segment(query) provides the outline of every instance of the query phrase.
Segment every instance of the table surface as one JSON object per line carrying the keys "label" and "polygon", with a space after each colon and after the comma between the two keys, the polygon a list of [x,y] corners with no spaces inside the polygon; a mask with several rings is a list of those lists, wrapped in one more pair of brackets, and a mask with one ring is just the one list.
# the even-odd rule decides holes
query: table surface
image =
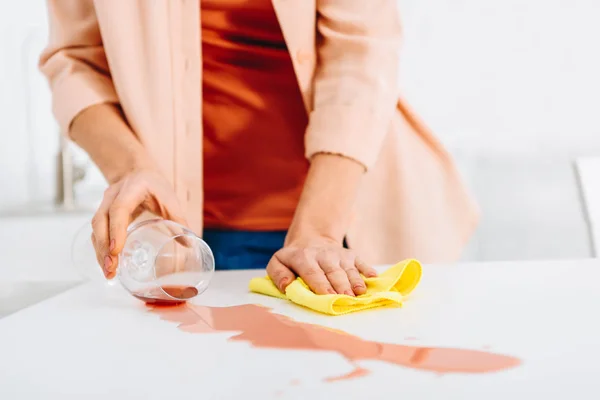
{"label": "table surface", "polygon": [[0,280],[0,319],[8,315],[52,297],[80,284],[81,282],[72,280],[68,281],[36,281],[10,280]]}
{"label": "table surface", "polygon": [[600,398],[600,365],[600,324],[596,313],[600,303],[600,260],[442,265],[425,266],[422,283],[401,308],[374,310],[338,317],[320,315],[285,301],[247,292],[247,282],[262,271],[218,272],[208,290],[190,305],[174,309],[151,309],[124,292],[123,288],[91,283],[79,286],[0,320],[0,399],[60,398],[65,399],[105,399],[109,398],[178,399],[190,397],[201,399],[337,399],[382,398],[394,393],[404,399],[529,399]]}

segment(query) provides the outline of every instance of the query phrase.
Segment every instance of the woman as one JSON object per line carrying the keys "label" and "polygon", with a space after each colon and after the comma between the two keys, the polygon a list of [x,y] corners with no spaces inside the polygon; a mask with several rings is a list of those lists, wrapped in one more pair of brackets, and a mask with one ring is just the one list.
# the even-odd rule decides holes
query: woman
{"label": "woman", "polygon": [[390,263],[406,257],[418,257],[425,261],[455,260],[475,224],[476,213],[445,150],[397,97],[400,28],[396,0],[329,0],[295,1],[273,0],[173,0],[131,1],[49,0],[50,41],[40,60],[41,71],[48,77],[53,95],[53,109],[63,132],[90,154],[110,184],[93,220],[94,244],[106,277],[113,277],[129,223],[144,210],[186,224],[203,236],[215,253],[218,268],[265,268],[281,291],[298,275],[317,293],[363,294],[366,288],[360,275],[375,275],[370,263]]}

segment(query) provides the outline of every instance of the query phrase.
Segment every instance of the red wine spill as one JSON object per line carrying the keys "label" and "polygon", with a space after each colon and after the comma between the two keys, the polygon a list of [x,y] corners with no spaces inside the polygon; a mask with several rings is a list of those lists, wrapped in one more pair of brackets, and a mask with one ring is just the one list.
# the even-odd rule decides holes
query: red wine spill
{"label": "red wine spill", "polygon": [[[185,332],[201,334],[217,332],[239,332],[228,340],[233,341],[245,341],[258,348],[336,352],[353,364],[363,360],[376,360],[399,366],[441,374],[446,373],[489,373],[516,367],[521,363],[520,359],[510,356],[483,351],[452,348],[411,346],[371,341],[340,331],[320,326],[296,321],[288,317],[273,313],[267,308],[252,304],[227,307],[209,307],[190,304],[186,304],[176,307],[158,307],[156,303],[151,306],[151,312],[156,313],[164,320],[179,323],[178,328]],[[325,378],[329,382],[363,377],[371,372],[366,369],[358,367],[348,374]]]}
{"label": "red wine spill", "polygon": [[351,379],[356,378],[363,377],[371,373],[370,372],[370,371],[366,369],[360,367],[356,367],[354,370],[349,373],[339,376],[335,377],[331,377],[324,379],[328,382],[332,382]]}
{"label": "red wine spill", "polygon": [[153,288],[142,294],[134,294],[132,295],[150,305],[159,306],[168,306],[181,305],[198,294],[198,290],[194,287],[186,286],[163,286],[161,287]]}

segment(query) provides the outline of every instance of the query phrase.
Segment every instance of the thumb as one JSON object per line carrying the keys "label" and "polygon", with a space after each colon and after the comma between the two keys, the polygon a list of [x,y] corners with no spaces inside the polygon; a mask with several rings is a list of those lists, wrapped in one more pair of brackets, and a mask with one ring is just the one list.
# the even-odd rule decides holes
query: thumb
{"label": "thumb", "polygon": [[161,197],[164,209],[164,217],[172,221],[189,228],[189,225],[187,221],[186,214],[184,210],[176,196],[174,192],[168,192],[164,193]]}
{"label": "thumb", "polygon": [[287,287],[296,277],[292,270],[291,270],[281,262],[277,255],[274,255],[269,262],[266,269],[268,274],[271,279],[282,293],[284,293]]}

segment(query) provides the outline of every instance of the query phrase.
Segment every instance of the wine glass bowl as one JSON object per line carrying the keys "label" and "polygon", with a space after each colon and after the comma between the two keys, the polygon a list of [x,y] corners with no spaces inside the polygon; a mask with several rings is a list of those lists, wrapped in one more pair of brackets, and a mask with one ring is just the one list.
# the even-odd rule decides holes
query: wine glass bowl
{"label": "wine glass bowl", "polygon": [[[118,258],[117,275],[113,280],[119,281],[124,288],[137,298],[156,305],[182,303],[200,294],[206,290],[214,273],[214,258],[211,250],[205,242],[189,229],[170,220],[158,219],[152,219],[134,223],[128,228],[126,241]],[[76,237],[73,246],[73,262],[89,278],[96,280],[103,275],[96,259],[91,239],[91,226],[86,227]]]}

